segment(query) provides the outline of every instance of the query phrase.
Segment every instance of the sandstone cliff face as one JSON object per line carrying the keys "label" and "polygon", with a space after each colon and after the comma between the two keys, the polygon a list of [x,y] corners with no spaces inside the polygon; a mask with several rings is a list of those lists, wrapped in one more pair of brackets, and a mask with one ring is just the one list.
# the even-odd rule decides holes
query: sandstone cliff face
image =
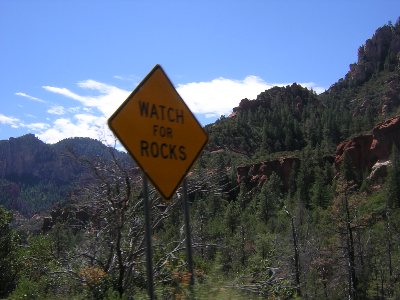
{"label": "sandstone cliff face", "polygon": [[381,161],[389,158],[390,152],[392,148],[393,142],[399,149],[400,145],[400,116],[397,116],[378,124],[373,130],[372,133],[374,137],[374,140],[371,146],[371,150],[373,154],[373,158]]}
{"label": "sandstone cliff face", "polygon": [[345,154],[349,155],[353,167],[362,172],[369,171],[378,162],[383,162],[389,159],[391,150],[394,143],[399,149],[400,145],[400,116],[396,116],[376,125],[370,135],[364,135],[356,137],[350,140],[345,141],[339,144],[336,151],[335,162],[336,169],[339,170],[340,166],[343,161]]}
{"label": "sandstone cliff face", "polygon": [[350,159],[354,167],[360,170],[363,170],[372,166],[370,165],[371,159],[371,153],[370,148],[373,141],[373,135],[362,135],[349,140],[344,141],[340,143],[337,147],[335,158],[335,165],[339,168],[344,158],[346,153]]}
{"label": "sandstone cliff face", "polygon": [[300,160],[294,157],[287,157],[276,160],[267,161],[252,165],[243,166],[237,167],[237,181],[239,184],[244,183],[253,186],[262,185],[270,177],[273,172],[277,174],[281,178],[285,191],[289,188],[290,175],[296,164],[299,164]]}

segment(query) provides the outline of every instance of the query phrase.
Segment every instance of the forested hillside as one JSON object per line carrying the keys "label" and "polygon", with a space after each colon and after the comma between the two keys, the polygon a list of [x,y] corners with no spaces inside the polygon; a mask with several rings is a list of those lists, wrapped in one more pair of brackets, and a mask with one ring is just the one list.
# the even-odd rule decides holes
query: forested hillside
{"label": "forested hillside", "polygon": [[26,217],[30,217],[35,214],[49,209],[54,205],[65,201],[75,189],[80,189],[87,181],[91,181],[93,175],[89,167],[89,162],[93,163],[97,161],[111,162],[115,159],[126,165],[133,165],[127,154],[105,146],[99,141],[87,138],[76,138],[63,140],[53,145],[45,144],[33,135],[29,134],[18,138],[0,141],[0,204],[6,208],[14,210]]}
{"label": "forested hillside", "polygon": [[[191,287],[186,260],[184,223],[182,211],[182,188],[178,190],[171,202],[165,203],[154,189],[150,190],[155,288],[159,299],[400,299],[400,21],[380,27],[358,50],[358,60],[343,78],[319,95],[297,84],[261,91],[256,99],[243,99],[230,116],[223,116],[216,122],[205,127],[210,141],[187,177],[190,203],[195,285]],[[142,182],[137,169],[128,163],[125,156],[86,139],[67,140],[53,146],[47,146],[32,136],[0,142],[2,203],[14,211],[18,209],[8,199],[14,185],[35,188],[44,182],[58,189],[42,186],[38,189],[50,197],[55,197],[73,182],[73,190],[69,189],[64,204],[47,211],[41,233],[32,234],[24,228],[13,226],[10,212],[0,207],[0,297],[39,299],[146,299],[146,276]],[[34,193],[21,197],[26,188],[16,188],[19,199],[47,208],[57,202],[54,198],[44,203]],[[58,155],[60,148],[70,149],[66,163]],[[59,165],[67,177],[57,176],[50,171]],[[33,149],[24,159],[15,157],[21,152],[26,153],[27,143]]]}

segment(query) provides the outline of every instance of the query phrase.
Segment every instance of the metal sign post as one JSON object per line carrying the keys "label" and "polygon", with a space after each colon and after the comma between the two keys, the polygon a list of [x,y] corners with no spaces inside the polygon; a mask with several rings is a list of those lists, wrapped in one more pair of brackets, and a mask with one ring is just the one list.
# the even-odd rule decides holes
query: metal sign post
{"label": "metal sign post", "polygon": [[147,281],[148,293],[151,300],[155,299],[154,296],[153,270],[152,261],[152,245],[151,234],[152,230],[151,225],[151,216],[149,203],[148,188],[148,182],[147,177],[144,172],[142,176],[143,183],[144,205],[145,227],[145,233],[146,255]]}
{"label": "metal sign post", "polygon": [[183,181],[183,200],[184,220],[185,228],[186,240],[185,238],[187,255],[188,270],[190,274],[190,285],[194,285],[194,276],[193,263],[192,248],[191,237],[190,220],[189,205],[188,201],[187,184],[186,177]]}

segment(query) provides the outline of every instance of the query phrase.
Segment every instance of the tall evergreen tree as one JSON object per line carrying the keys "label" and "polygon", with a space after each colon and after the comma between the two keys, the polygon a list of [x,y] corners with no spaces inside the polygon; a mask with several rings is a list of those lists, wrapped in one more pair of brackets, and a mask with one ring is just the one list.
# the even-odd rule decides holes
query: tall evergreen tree
{"label": "tall evergreen tree", "polygon": [[328,203],[326,187],[325,186],[323,174],[321,168],[317,166],[314,170],[314,177],[315,179],[310,192],[311,193],[310,198],[312,206],[317,207],[326,207]]}
{"label": "tall evergreen tree", "polygon": [[257,198],[258,206],[258,211],[257,213],[260,219],[266,224],[270,218],[279,207],[282,200],[281,197],[281,181],[279,177],[276,173],[272,173],[267,182],[263,186]]}
{"label": "tall evergreen tree", "polygon": [[10,225],[12,218],[12,214],[1,206],[0,207],[0,299],[6,296],[15,288],[16,280],[16,259],[15,255],[16,247],[16,236]]}

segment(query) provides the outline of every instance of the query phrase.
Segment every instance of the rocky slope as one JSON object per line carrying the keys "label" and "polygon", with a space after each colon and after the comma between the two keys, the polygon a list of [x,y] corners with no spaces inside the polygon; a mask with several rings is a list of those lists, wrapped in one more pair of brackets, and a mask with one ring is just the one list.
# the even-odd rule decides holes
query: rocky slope
{"label": "rocky slope", "polygon": [[352,167],[360,173],[368,172],[370,178],[376,177],[377,170],[380,169],[379,173],[384,176],[385,172],[381,169],[385,169],[391,153],[392,148],[394,145],[400,150],[400,116],[396,116],[376,125],[372,131],[372,134],[358,136],[340,143],[337,148],[335,158],[335,166],[338,171],[345,157],[348,156]]}
{"label": "rocky slope", "polygon": [[[371,179],[375,180],[386,175],[385,171],[388,163],[393,145],[400,149],[400,115],[398,115],[378,124],[372,129],[372,133],[360,135],[344,141],[338,144],[334,157],[325,157],[325,161],[334,165],[338,173],[345,157],[348,156],[352,169],[360,175],[367,173]],[[291,174],[296,167],[298,167],[301,161],[298,157],[283,157],[281,158],[237,167],[237,180],[238,184],[244,183],[250,186],[258,186],[264,184],[274,171],[281,179],[285,189],[289,188],[289,182]]]}
{"label": "rocky slope", "polygon": [[53,145],[46,144],[31,134],[23,136],[0,141],[0,203],[10,209],[14,209],[27,216],[48,208],[55,203],[61,202],[67,199],[68,195],[76,186],[80,186],[91,180],[93,174],[86,164],[81,161],[86,160],[94,162],[99,160],[106,161],[111,161],[114,157],[123,163],[132,165],[132,161],[127,154],[105,146],[101,142],[87,138],[67,139]]}
{"label": "rocky slope", "polygon": [[358,62],[350,65],[350,70],[346,75],[344,81],[341,81],[338,85],[345,85],[350,86],[359,85],[371,79],[373,74],[386,69],[387,70],[393,71],[400,66],[400,62],[398,54],[400,51],[400,27],[398,23],[393,27],[389,25],[384,26],[376,30],[375,34],[362,45],[358,50]]}
{"label": "rocky slope", "polygon": [[347,105],[352,112],[353,116],[357,116],[365,114],[368,110],[372,111],[383,118],[386,118],[397,111],[400,105],[400,23],[399,21],[394,25],[386,25],[376,30],[375,34],[362,45],[358,50],[358,58],[357,62],[350,65],[349,70],[345,76],[336,83],[332,85],[326,93],[320,98],[325,99],[332,98]]}

